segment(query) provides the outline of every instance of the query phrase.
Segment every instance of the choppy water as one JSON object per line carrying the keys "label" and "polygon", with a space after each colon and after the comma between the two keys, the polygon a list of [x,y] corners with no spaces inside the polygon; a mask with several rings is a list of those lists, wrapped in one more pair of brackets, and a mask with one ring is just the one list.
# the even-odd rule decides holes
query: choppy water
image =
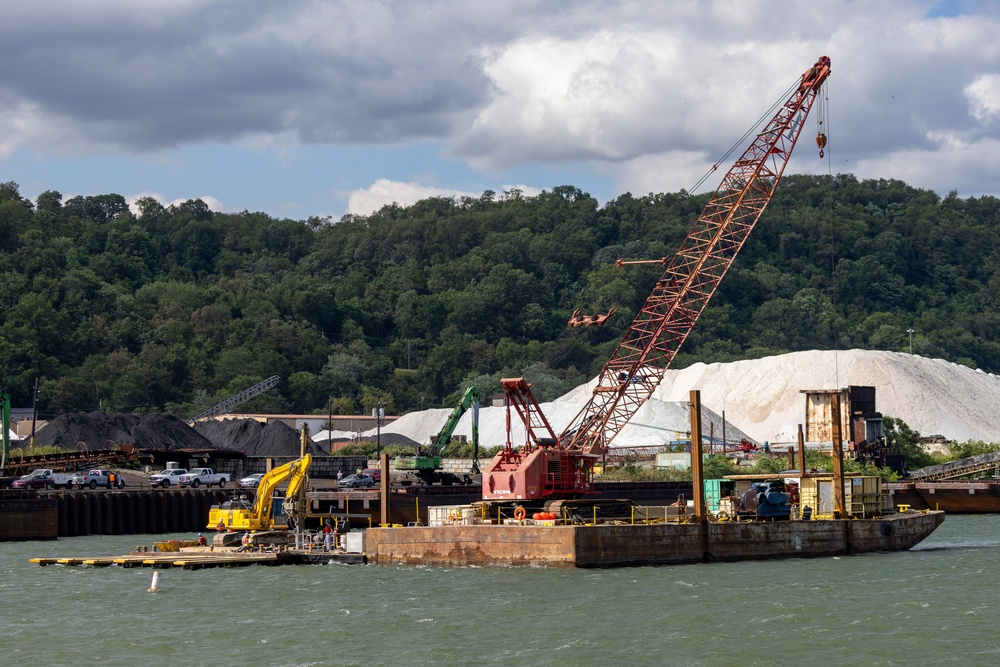
{"label": "choppy water", "polygon": [[927,540],[911,552],[838,558],[605,570],[577,570],[331,566],[253,567],[196,571],[162,570],[159,593],[147,594],[153,569],[35,566],[27,561],[34,556],[116,555],[151,537],[75,537],[47,543],[0,543],[0,665],[50,665],[165,666],[250,664],[264,666],[373,665],[804,665],[994,665],[1000,663],[1000,516],[952,516]]}

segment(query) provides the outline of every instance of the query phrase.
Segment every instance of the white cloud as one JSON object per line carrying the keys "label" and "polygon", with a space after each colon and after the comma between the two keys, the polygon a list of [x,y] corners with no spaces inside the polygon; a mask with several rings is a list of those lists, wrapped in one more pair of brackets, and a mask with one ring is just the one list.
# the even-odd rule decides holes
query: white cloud
{"label": "white cloud", "polygon": [[[684,151],[670,151],[664,153],[645,155],[614,166],[614,176],[618,192],[629,192],[638,197],[651,193],[671,192],[692,188],[713,165],[704,152]],[[718,176],[712,175],[692,194],[713,190],[717,187],[728,167],[718,171]],[[609,166],[606,171],[613,171]]]}
{"label": "white cloud", "polygon": [[970,114],[978,120],[984,123],[990,122],[1000,115],[1000,75],[996,74],[981,75],[965,88],[964,92],[970,103]]}
{"label": "white cloud", "polygon": [[369,188],[356,190],[349,195],[347,212],[356,215],[368,215],[386,206],[394,203],[405,206],[430,197],[478,197],[482,193],[474,193],[453,189],[422,185],[418,183],[393,181],[384,178],[376,180]]}
{"label": "white cloud", "polygon": [[[479,198],[483,192],[472,192],[435,186],[429,186],[411,182],[400,182],[387,179],[379,179],[369,187],[353,191],[349,197],[347,212],[356,215],[368,215],[379,210],[384,206],[395,203],[401,206],[407,206],[430,197]],[[542,192],[543,188],[522,184],[504,185],[495,193],[501,197],[505,191],[519,190],[524,197],[536,196]]]}
{"label": "white cloud", "polygon": [[931,148],[893,151],[881,154],[859,161],[853,173],[860,178],[887,179],[898,179],[914,187],[929,189],[943,196],[954,189],[961,197],[978,196],[985,194],[1000,195],[997,185],[1000,181],[1000,140],[993,138],[982,138],[974,140],[949,135],[938,137],[939,142]]}
{"label": "white cloud", "polygon": [[[206,163],[227,147],[263,149],[285,171],[274,180],[275,195],[256,194],[252,201],[301,199],[301,169],[324,170],[336,150],[354,160],[333,181],[337,197],[303,203],[301,210],[344,210],[365,214],[393,201],[408,203],[427,196],[476,196],[448,185],[535,179],[541,168],[579,175],[588,191],[612,182],[637,194],[689,188],[820,54],[832,57],[829,139],[834,171],[855,171],[861,176],[938,180],[961,176],[960,192],[1000,194],[1000,184],[987,151],[1000,139],[1000,4],[963,4],[965,15],[927,18],[941,6],[932,0],[887,3],[783,1],[778,22],[773,0],[705,0],[690,2],[580,0],[572,3],[503,0],[476,4],[461,0],[311,0],[216,2],[209,0],[96,1],[41,0],[11,7],[0,26],[0,162],[27,154],[47,160],[141,156],[146,163],[179,149],[205,147]],[[220,166],[217,182],[186,182],[178,191],[213,191],[234,202],[244,199],[224,181],[231,172]],[[934,172],[958,155],[986,161],[948,174]],[[130,191],[161,188],[158,175],[120,188]],[[442,153],[472,169],[451,178]],[[428,142],[442,148],[429,158],[410,149]],[[176,182],[184,165],[161,165]],[[73,183],[52,183],[61,190],[77,189]],[[938,167],[909,163],[917,157]],[[811,168],[796,160],[788,169]]]}
{"label": "white cloud", "polygon": [[134,215],[139,215],[140,211],[136,205],[137,200],[146,197],[152,198],[165,207],[178,206],[193,199],[200,199],[214,212],[226,212],[225,208],[220,200],[214,197],[207,195],[196,197],[179,198],[168,200],[160,194],[155,192],[147,192],[125,197],[131,211]]}

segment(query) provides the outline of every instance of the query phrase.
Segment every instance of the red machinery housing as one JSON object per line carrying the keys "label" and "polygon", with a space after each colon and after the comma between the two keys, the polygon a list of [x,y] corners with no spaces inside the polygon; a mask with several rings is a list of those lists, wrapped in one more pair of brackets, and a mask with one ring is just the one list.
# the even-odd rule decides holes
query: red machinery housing
{"label": "red machinery housing", "polygon": [[[501,379],[507,406],[507,439],[505,447],[491,461],[483,478],[483,498],[489,500],[532,500],[552,498],[567,498],[592,492],[592,471],[597,455],[585,454],[562,447],[532,394],[529,384],[522,378]],[[525,428],[526,442],[517,449],[511,444],[511,408],[517,412]]]}
{"label": "red machinery housing", "polygon": [[[831,71],[829,57],[823,56],[797,80],[783,105],[728,172],[671,260],[661,260],[667,267],[600,374],[590,400],[557,438],[523,378],[503,379],[507,402],[508,438],[504,449],[489,463],[483,477],[483,500],[540,500],[581,496],[591,491],[593,465],[642,404],[651,396],[773,195],[809,113]],[[513,407],[521,418],[527,434],[525,445],[515,449],[510,440],[510,411]],[[821,150],[826,146],[826,136],[820,132],[816,140]]]}

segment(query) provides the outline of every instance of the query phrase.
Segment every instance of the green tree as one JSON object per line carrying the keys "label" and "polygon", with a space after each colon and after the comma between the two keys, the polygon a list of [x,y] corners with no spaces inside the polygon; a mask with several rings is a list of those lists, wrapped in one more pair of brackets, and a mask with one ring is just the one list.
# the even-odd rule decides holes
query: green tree
{"label": "green tree", "polygon": [[920,444],[920,434],[900,419],[886,416],[883,421],[886,440],[892,450],[904,456],[907,468],[913,470],[933,464],[933,460]]}

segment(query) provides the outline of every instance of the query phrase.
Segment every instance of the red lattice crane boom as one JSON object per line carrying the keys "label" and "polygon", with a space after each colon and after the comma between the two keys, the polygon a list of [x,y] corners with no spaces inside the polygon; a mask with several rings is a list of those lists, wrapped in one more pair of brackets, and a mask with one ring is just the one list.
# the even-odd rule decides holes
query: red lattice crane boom
{"label": "red lattice crane boom", "polygon": [[[771,199],[807,117],[830,73],[830,59],[824,55],[804,73],[788,99],[728,172],[674,256],[600,374],[590,400],[549,448],[564,452],[557,473],[575,472],[561,483],[553,483],[545,471],[531,470],[538,455],[531,455],[538,440],[532,433],[534,425],[520,412],[530,437],[520,453],[511,450],[511,442],[491,463],[484,476],[483,499],[519,498],[534,499],[569,493],[568,486],[583,494],[589,489],[592,464],[655,389]],[[531,394],[527,384],[518,387],[518,394]],[[541,486],[531,480],[543,480]]]}
{"label": "red lattice crane boom", "polygon": [[600,454],[653,392],[710,299],[773,195],[810,110],[830,72],[830,59],[824,56],[802,75],[800,83],[775,116],[731,168],[682,243],[601,373],[590,400],[560,437],[568,449]]}

